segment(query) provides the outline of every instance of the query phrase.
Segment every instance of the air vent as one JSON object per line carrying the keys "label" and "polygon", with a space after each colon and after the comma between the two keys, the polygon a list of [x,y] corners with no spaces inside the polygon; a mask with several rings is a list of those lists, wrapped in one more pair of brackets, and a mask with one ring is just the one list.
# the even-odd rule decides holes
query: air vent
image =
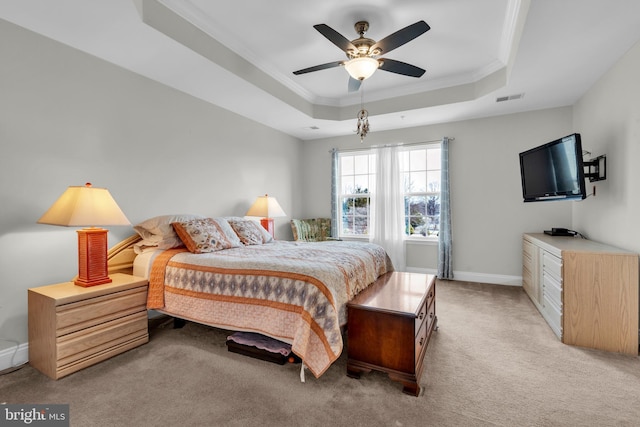
{"label": "air vent", "polygon": [[517,94],[506,96],[496,98],[496,102],[502,102],[506,101],[515,100],[523,98],[524,94],[525,93],[519,93],[521,94]]}

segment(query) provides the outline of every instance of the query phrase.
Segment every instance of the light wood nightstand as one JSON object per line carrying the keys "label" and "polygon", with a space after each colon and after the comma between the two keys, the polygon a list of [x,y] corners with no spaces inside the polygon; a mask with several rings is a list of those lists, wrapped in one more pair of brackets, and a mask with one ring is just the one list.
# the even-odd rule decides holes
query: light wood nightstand
{"label": "light wood nightstand", "polygon": [[148,342],[148,322],[146,306],[148,283],[146,279],[129,275],[117,273],[111,275],[112,283],[85,288],[68,282],[28,289],[28,300],[29,363],[35,368],[53,379],[57,379]]}

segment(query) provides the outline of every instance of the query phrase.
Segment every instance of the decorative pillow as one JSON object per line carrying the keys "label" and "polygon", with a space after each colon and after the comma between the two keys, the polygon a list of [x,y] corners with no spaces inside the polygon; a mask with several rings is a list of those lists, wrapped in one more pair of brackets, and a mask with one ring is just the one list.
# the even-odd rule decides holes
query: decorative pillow
{"label": "decorative pillow", "polygon": [[208,253],[240,246],[241,242],[234,234],[228,222],[223,219],[203,218],[201,219],[194,219],[187,221],[172,223],[173,228],[189,251],[193,253]]}
{"label": "decorative pillow", "polygon": [[243,244],[248,245],[257,245],[273,241],[273,238],[269,232],[257,222],[238,217],[227,218],[229,223]]}
{"label": "decorative pillow", "polygon": [[188,221],[193,219],[202,218],[204,216],[187,214],[181,214],[177,215],[163,215],[150,218],[132,227],[142,238],[145,242],[145,246],[156,246],[160,249],[168,249],[183,246],[183,243],[174,230],[171,224],[174,222]]}

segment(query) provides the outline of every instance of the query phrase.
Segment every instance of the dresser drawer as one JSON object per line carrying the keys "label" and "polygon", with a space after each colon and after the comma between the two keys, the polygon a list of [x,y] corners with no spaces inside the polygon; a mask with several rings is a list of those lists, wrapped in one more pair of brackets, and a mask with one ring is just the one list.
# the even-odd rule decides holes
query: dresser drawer
{"label": "dresser drawer", "polygon": [[559,339],[562,339],[562,311],[561,307],[557,306],[547,295],[543,295],[543,316],[555,334]]}
{"label": "dresser drawer", "polygon": [[123,318],[114,320],[58,338],[56,345],[58,361],[58,366],[62,366],[103,350],[106,348],[114,346],[121,342],[128,341],[134,337],[148,334],[148,321],[146,311],[129,315]]}
{"label": "dresser drawer", "polygon": [[62,336],[128,315],[146,310],[147,291],[147,287],[145,286],[85,300],[73,303],[63,305],[56,307],[56,336]]}
{"label": "dresser drawer", "polygon": [[542,259],[543,265],[543,272],[554,276],[557,281],[561,283],[562,279],[562,260],[549,252],[543,251],[543,255]]}
{"label": "dresser drawer", "polygon": [[536,250],[535,246],[528,241],[523,239],[523,266],[530,270],[533,270],[533,263],[534,251]]}
{"label": "dresser drawer", "polygon": [[562,290],[561,285],[553,276],[548,274],[543,274],[543,295],[544,299],[551,300],[557,307],[562,308]]}

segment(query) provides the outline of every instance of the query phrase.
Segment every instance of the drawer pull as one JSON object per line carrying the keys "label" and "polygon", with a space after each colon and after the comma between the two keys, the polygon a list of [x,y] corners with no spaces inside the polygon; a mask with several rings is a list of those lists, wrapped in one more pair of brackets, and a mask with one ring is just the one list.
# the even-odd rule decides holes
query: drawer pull
{"label": "drawer pull", "polygon": [[424,312],[421,312],[418,317],[421,321],[422,320],[424,316]]}
{"label": "drawer pull", "polygon": [[433,311],[431,314],[430,312],[430,318],[433,319],[434,315]]}
{"label": "drawer pull", "polygon": [[424,337],[421,337],[420,339],[419,346],[422,346],[424,342]]}

